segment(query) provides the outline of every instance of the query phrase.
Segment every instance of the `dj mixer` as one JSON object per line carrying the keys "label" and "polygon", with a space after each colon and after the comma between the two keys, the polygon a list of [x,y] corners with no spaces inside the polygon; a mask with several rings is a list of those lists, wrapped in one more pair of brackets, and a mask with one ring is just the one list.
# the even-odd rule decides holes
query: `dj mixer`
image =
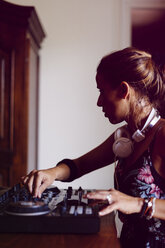
{"label": "dj mixer", "polygon": [[72,187],[68,187],[68,189],[59,189],[56,187],[51,187],[46,189],[42,194],[41,198],[35,198],[31,195],[27,189],[19,184],[18,184],[13,187],[8,189],[4,188],[0,188],[0,232],[3,233],[69,233],[80,234],[78,233],[90,234],[99,232],[100,228],[100,219],[98,215],[98,206],[90,204],[89,200],[82,196],[91,190],[84,190],[80,187],[79,189],[72,189]]}

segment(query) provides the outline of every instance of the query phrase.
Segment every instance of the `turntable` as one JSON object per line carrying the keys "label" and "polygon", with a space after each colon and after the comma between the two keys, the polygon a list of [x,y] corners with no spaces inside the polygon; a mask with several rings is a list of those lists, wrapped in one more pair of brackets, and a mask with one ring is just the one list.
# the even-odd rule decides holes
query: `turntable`
{"label": "turntable", "polygon": [[80,187],[79,189],[72,189],[72,187],[68,187],[68,189],[59,189],[56,187],[51,187],[45,190],[42,194],[41,198],[35,198],[29,193],[27,189],[18,184],[12,188],[6,189],[0,189],[0,232],[19,233],[88,233],[95,233],[99,232],[100,228],[100,220],[98,214],[98,210],[97,206],[91,206],[88,199],[84,199],[82,195],[87,193],[88,190],[84,190]]}

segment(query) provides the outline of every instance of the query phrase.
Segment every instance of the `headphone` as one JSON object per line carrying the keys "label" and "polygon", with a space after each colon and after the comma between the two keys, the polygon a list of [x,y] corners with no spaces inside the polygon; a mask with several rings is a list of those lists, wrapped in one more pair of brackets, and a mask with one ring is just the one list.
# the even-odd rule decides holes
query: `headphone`
{"label": "headphone", "polygon": [[117,129],[114,134],[114,138],[115,142],[113,144],[112,148],[114,153],[116,157],[125,158],[129,156],[133,151],[134,147],[134,142],[139,142],[145,139],[145,133],[150,129],[157,123],[160,118],[160,115],[157,114],[157,110],[154,108],[153,108],[150,113],[142,129],[141,130],[137,129],[133,134],[131,138],[131,136],[128,129],[128,126],[126,125],[122,127]]}

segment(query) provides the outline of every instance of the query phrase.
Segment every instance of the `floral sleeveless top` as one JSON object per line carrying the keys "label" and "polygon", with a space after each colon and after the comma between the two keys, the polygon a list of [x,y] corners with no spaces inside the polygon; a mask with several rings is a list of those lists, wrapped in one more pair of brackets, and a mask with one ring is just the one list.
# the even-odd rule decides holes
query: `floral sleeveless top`
{"label": "floral sleeveless top", "polygon": [[[129,170],[130,171],[123,172],[124,164],[124,159],[120,160],[116,168],[116,178],[115,185],[119,184],[118,185],[118,189],[122,192],[136,197],[146,198],[157,197],[155,198],[165,199],[165,179],[160,176],[155,170],[151,160],[149,150],[147,150],[136,162]],[[126,215],[119,212],[119,216],[123,224],[123,226],[120,239],[121,239],[122,248],[136,247],[141,248],[165,248],[165,221],[159,219],[153,218],[148,220],[144,217],[140,217],[140,214],[136,214]]]}

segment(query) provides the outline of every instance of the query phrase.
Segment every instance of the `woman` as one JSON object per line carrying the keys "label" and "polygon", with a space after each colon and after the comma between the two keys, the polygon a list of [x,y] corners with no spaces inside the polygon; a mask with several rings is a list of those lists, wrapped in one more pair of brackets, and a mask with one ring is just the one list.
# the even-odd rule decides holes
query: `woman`
{"label": "woman", "polygon": [[150,54],[133,48],[127,48],[120,51],[115,52],[103,58],[98,66],[96,75],[97,87],[100,92],[97,105],[101,107],[105,115],[113,125],[125,121],[128,123],[121,128],[116,130],[105,142],[86,154],[74,160],[66,159],[58,163],[56,167],[45,170],[33,171],[28,175],[22,178],[24,184],[28,186],[31,193],[39,197],[44,190],[48,185],[52,184],[54,180],[71,181],[87,173],[115,162],[116,163],[115,180],[115,189],[93,192],[87,195],[87,198],[99,200],[108,200],[109,205],[99,212],[100,215],[104,215],[118,209],[120,217],[124,224],[122,229],[121,240],[122,247],[145,247],[149,248],[154,247],[165,247],[165,155],[164,151],[165,143],[165,120],[159,117],[158,111],[163,118],[162,108],[164,97],[164,93],[163,76],[161,70],[155,64]]}

